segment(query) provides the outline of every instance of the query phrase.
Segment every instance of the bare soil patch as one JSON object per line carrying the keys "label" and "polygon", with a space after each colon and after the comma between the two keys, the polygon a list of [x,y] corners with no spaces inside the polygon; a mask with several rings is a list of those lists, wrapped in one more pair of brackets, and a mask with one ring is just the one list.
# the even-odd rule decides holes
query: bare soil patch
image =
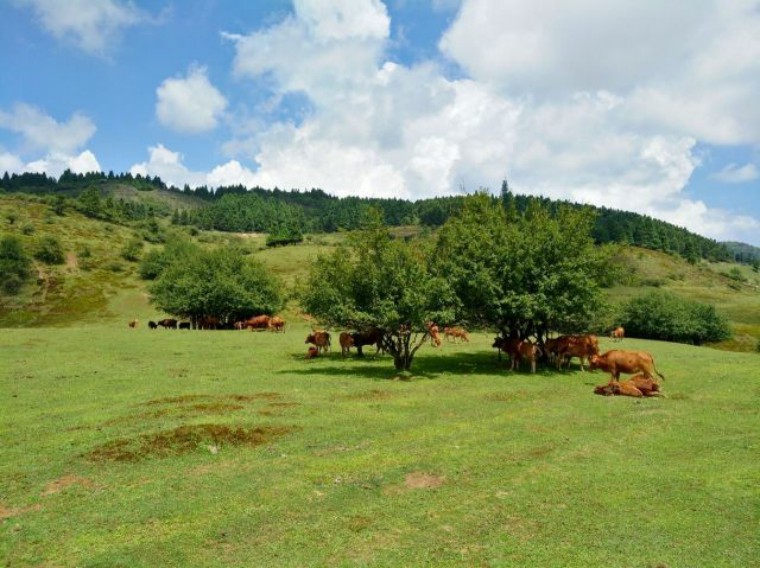
{"label": "bare soil patch", "polygon": [[141,435],[136,437],[117,439],[100,446],[84,456],[92,462],[134,462],[154,458],[163,458],[191,453],[202,446],[220,447],[225,445],[254,447],[268,443],[274,439],[293,431],[293,427],[232,427],[227,425],[209,424],[185,425],[171,430]]}
{"label": "bare soil patch", "polygon": [[73,475],[67,475],[51,482],[47,484],[41,495],[43,496],[47,496],[59,493],[69,487],[75,485],[79,485],[86,488],[90,488],[94,487],[94,483],[89,479]]}
{"label": "bare soil patch", "polygon": [[42,509],[41,505],[38,504],[26,507],[13,508],[7,507],[0,502],[0,521],[3,521],[9,518],[13,517],[32,511],[38,511]]}
{"label": "bare soil patch", "polygon": [[406,475],[404,483],[404,487],[411,489],[424,489],[437,488],[443,485],[445,481],[445,477],[438,476],[423,472],[413,472]]}

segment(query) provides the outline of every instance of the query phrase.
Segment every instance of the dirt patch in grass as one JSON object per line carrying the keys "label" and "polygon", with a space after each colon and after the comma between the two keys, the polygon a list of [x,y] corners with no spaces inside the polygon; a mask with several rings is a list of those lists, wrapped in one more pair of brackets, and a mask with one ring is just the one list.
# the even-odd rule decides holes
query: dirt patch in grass
{"label": "dirt patch in grass", "polygon": [[47,496],[59,493],[69,487],[75,485],[79,485],[86,488],[90,488],[94,487],[94,483],[89,479],[73,475],[67,475],[51,482],[47,484],[41,495],[43,496]]}
{"label": "dirt patch in grass", "polygon": [[146,459],[178,456],[193,452],[202,445],[208,446],[210,444],[218,448],[226,445],[254,447],[268,443],[274,439],[293,431],[293,427],[232,427],[227,425],[209,424],[186,425],[170,430],[128,438],[117,439],[96,448],[84,456],[91,461],[100,462],[138,462]]}
{"label": "dirt patch in grass", "polygon": [[38,511],[42,509],[42,506],[38,504],[26,507],[13,508],[7,507],[0,502],[0,521],[3,521],[9,518],[17,516],[32,511]]}
{"label": "dirt patch in grass", "polygon": [[426,489],[437,488],[443,485],[445,481],[445,477],[438,476],[423,472],[413,472],[406,475],[404,482],[404,486],[409,489]]}
{"label": "dirt patch in grass", "polygon": [[373,389],[361,392],[348,395],[344,398],[351,400],[369,400],[371,401],[388,399],[393,397],[397,394],[395,392],[377,389]]}
{"label": "dirt patch in grass", "polygon": [[147,401],[144,405],[156,405],[183,404],[205,400],[220,399],[228,399],[237,402],[250,402],[260,400],[278,400],[282,398],[281,393],[271,392],[263,392],[251,394],[242,394],[220,395],[219,396],[200,394],[190,394],[173,397],[168,397]]}

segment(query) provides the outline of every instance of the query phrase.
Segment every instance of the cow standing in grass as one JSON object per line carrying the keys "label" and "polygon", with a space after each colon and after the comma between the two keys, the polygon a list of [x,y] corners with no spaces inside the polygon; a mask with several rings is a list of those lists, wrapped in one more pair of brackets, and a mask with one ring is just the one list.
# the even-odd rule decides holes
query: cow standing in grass
{"label": "cow standing in grass", "polygon": [[312,343],[317,349],[323,351],[321,352],[327,353],[331,344],[331,337],[329,332],[322,330],[318,330],[308,335],[305,341],[306,344]]}
{"label": "cow standing in grass", "polygon": [[617,341],[622,342],[624,338],[625,334],[625,330],[622,326],[618,326],[610,332],[610,337],[613,341]]}
{"label": "cow standing in grass", "polygon": [[557,338],[556,357],[557,369],[561,370],[566,358],[568,367],[571,358],[575,357],[579,357],[581,371],[585,371],[584,366],[585,359],[599,354],[598,340],[595,335],[576,335],[572,336],[561,336]]}
{"label": "cow standing in grass", "polygon": [[654,379],[655,374],[664,380],[666,378],[655,367],[653,356],[649,352],[639,351],[610,350],[602,355],[595,355],[590,358],[589,365],[590,370],[601,369],[610,373],[613,380],[618,381],[621,373],[631,374],[636,373],[643,373],[647,378]]}

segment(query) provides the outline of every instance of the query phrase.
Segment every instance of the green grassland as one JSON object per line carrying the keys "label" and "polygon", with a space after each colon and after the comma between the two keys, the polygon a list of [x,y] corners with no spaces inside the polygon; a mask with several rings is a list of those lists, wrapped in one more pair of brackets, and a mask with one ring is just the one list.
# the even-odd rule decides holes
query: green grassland
{"label": "green grassland", "polygon": [[759,560],[760,476],[757,466],[760,426],[760,356],[640,340],[625,340],[624,348],[650,350],[664,375],[666,398],[642,399],[594,396],[592,387],[608,380],[602,373],[540,369],[537,374],[506,371],[491,348],[489,334],[474,334],[471,343],[422,348],[411,381],[394,381],[389,357],[342,358],[338,351],[316,360],[304,360],[306,324],[293,323],[286,333],[170,331],[99,324],[55,328],[0,330],[0,553],[8,566],[647,566],[752,566]]}

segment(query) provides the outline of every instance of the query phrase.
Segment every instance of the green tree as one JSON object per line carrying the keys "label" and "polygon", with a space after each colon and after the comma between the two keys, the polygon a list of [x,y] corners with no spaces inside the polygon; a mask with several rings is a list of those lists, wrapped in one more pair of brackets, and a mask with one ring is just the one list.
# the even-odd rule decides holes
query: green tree
{"label": "green tree", "polygon": [[29,277],[31,269],[31,260],[25,252],[21,242],[17,237],[11,235],[7,235],[0,239],[0,280],[2,283],[2,290],[7,294],[17,294],[21,289],[24,283]]}
{"label": "green tree", "polygon": [[307,282],[300,292],[300,298],[303,308],[326,325],[363,329],[380,328],[384,333],[384,347],[393,357],[395,369],[399,371],[409,371],[415,355],[428,336],[426,322],[433,320],[451,320],[457,300],[447,281],[431,272],[430,250],[419,242],[411,243],[393,239],[385,227],[380,224],[379,215],[374,214],[370,227],[350,235],[347,245],[337,247],[332,254],[321,256],[312,264]]}
{"label": "green tree", "polygon": [[469,197],[461,213],[451,218],[441,229],[437,245],[436,270],[451,282],[461,303],[461,311],[458,318],[479,325],[498,328],[504,336],[528,337],[535,336],[542,342],[549,330],[574,331],[588,330],[601,309],[600,285],[610,264],[608,250],[594,246],[591,236],[594,220],[591,210],[562,207],[553,215],[537,201],[529,203],[525,212],[521,214],[512,205],[506,211],[498,199],[483,193]]}
{"label": "green tree", "polygon": [[274,314],[283,307],[282,283],[259,263],[245,258],[240,250],[229,248],[207,251],[189,244],[183,254],[175,258],[162,270],[160,275],[149,287],[152,303],[165,312],[179,317],[188,318],[195,323],[200,317],[212,316],[227,324],[257,314]]}

